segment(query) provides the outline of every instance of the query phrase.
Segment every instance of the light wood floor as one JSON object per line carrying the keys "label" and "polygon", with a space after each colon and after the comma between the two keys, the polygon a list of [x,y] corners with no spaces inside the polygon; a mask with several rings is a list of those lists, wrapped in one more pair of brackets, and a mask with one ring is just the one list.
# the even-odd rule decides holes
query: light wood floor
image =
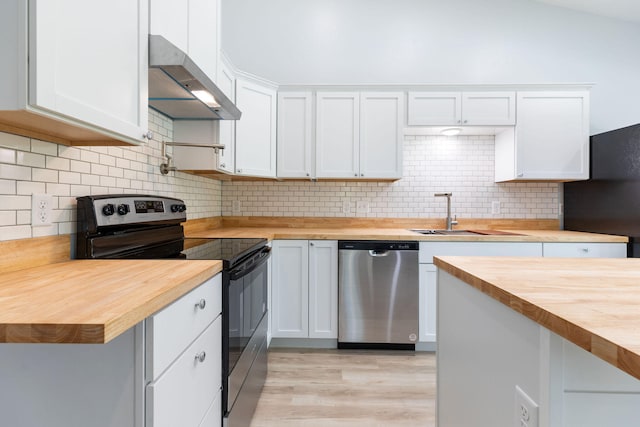
{"label": "light wood floor", "polygon": [[435,402],[436,388],[435,353],[392,351],[271,349],[269,355],[269,374],[252,422],[251,427],[277,427],[287,426],[306,427],[361,426],[365,427],[380,426],[390,427],[401,426],[435,427]]}

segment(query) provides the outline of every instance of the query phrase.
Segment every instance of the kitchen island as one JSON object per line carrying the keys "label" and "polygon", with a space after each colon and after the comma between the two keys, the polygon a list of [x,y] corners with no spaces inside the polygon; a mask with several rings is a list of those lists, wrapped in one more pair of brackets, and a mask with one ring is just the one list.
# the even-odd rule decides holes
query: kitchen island
{"label": "kitchen island", "polygon": [[438,269],[438,424],[446,427],[455,425],[509,427],[514,425],[583,427],[637,425],[637,409],[640,403],[640,259],[592,259],[453,257],[436,257],[435,262]]}

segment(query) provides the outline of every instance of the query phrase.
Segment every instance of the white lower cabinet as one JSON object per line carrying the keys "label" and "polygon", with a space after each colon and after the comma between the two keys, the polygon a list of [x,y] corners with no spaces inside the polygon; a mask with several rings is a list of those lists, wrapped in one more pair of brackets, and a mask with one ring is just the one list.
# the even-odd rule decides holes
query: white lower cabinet
{"label": "white lower cabinet", "polygon": [[562,257],[585,258],[627,258],[627,248],[625,243],[583,243],[555,242],[553,243],[543,243],[543,257]]}
{"label": "white lower cabinet", "polygon": [[146,411],[146,427],[171,427],[179,425],[186,427],[198,427],[206,416],[221,417],[219,406],[215,415],[208,414],[210,406],[221,394],[221,375],[222,291],[221,274],[211,279],[146,320],[146,358],[147,362]]}
{"label": "white lower cabinet", "polygon": [[427,343],[436,342],[437,282],[437,269],[433,263],[433,256],[526,256],[537,257],[542,256],[542,243],[530,242],[420,242],[419,263],[419,341]]}
{"label": "white lower cabinet", "polygon": [[337,338],[337,302],[338,260],[337,241],[315,240],[275,240],[273,246],[272,301],[272,337],[277,338]]}

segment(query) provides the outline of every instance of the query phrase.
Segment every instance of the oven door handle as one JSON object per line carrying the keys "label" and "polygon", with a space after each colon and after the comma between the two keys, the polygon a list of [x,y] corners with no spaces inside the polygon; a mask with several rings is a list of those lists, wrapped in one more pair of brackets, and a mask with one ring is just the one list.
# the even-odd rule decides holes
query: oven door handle
{"label": "oven door handle", "polygon": [[231,281],[237,280],[249,274],[265,263],[268,259],[271,251],[271,247],[266,246],[261,250],[259,254],[259,258],[248,268],[243,268],[244,263],[229,272],[229,276]]}

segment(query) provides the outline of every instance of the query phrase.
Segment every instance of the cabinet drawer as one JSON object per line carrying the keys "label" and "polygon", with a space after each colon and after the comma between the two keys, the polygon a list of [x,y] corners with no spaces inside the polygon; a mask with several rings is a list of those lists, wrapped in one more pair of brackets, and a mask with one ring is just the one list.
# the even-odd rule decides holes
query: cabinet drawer
{"label": "cabinet drawer", "polygon": [[566,257],[589,258],[594,258],[598,257],[605,258],[626,258],[627,254],[627,249],[626,244],[620,243],[543,243],[543,256],[548,257]]}
{"label": "cabinet drawer", "polygon": [[542,256],[542,244],[533,242],[420,242],[419,263],[433,263],[433,256],[534,256]]}
{"label": "cabinet drawer", "polygon": [[222,285],[221,274],[218,274],[165,308],[146,320],[146,346],[147,380],[151,381],[157,378],[214,319],[219,316],[222,310]]}
{"label": "cabinet drawer", "polygon": [[[196,341],[192,343],[180,357],[155,381],[149,384],[146,389],[147,407],[147,426],[152,427],[198,427],[221,389],[221,317],[214,321]],[[198,360],[197,355],[205,354],[204,360]]]}
{"label": "cabinet drawer", "polygon": [[205,416],[200,424],[200,427],[221,427],[222,423],[221,404],[221,391],[219,391],[215,398],[213,402],[210,406]]}

